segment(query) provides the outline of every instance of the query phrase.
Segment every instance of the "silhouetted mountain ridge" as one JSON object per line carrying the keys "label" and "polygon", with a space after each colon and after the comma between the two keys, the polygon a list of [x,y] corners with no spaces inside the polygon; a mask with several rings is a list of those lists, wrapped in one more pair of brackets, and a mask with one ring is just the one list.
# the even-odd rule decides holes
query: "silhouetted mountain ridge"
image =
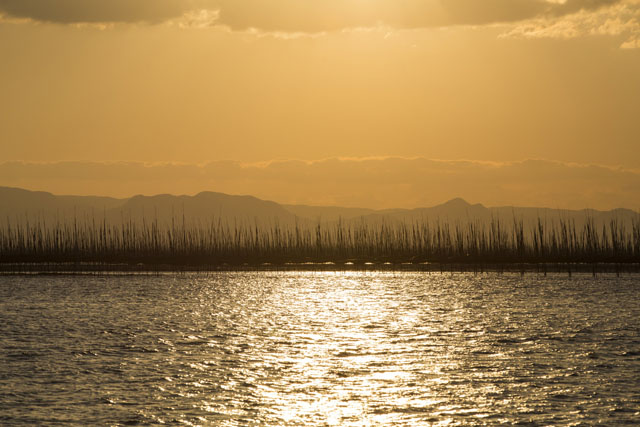
{"label": "silhouetted mountain ridge", "polygon": [[138,195],[128,199],[124,199],[124,204],[115,210],[137,219],[152,218],[164,222],[183,217],[190,221],[210,221],[220,219],[231,219],[249,222],[258,222],[271,221],[277,219],[288,223],[295,220],[295,215],[288,211],[280,205],[274,202],[261,200],[253,196],[237,196],[214,192],[202,192],[192,196],[183,195],[177,196],[166,194],[151,196]]}
{"label": "silhouetted mountain ridge", "polygon": [[625,223],[640,215],[636,212],[626,209],[614,209],[606,212],[590,209],[578,210],[526,207],[486,207],[481,204],[471,204],[460,198],[454,198],[442,204],[431,207],[411,209],[389,209],[381,210],[332,206],[287,205],[261,199],[248,195],[230,195],[217,192],[205,191],[192,196],[163,194],[149,196],[139,195],[123,199],[94,196],[60,196],[45,192],[6,187],[0,187],[0,218],[11,221],[43,219],[48,222],[88,218],[113,222],[133,220],[155,221],[162,223],[184,219],[191,223],[207,223],[218,220],[260,224],[269,223],[292,224],[296,222],[311,223],[321,222],[352,221],[377,223],[383,221],[425,222],[459,222],[500,220],[510,222],[516,219],[530,224],[539,220],[550,221],[561,219],[575,221],[579,227],[589,217],[597,223],[607,223],[613,218]]}

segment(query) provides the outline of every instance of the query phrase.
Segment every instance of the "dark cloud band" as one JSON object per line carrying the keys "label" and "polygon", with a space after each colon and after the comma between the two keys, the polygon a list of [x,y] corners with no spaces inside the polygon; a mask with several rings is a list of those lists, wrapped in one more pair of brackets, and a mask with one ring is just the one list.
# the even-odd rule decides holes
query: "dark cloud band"
{"label": "dark cloud band", "polygon": [[32,19],[36,21],[62,23],[102,23],[121,22],[125,23],[142,22],[160,22],[180,16],[194,6],[193,2],[181,0],[0,0],[0,11],[12,17]]}
{"label": "dark cloud band", "polygon": [[216,23],[236,30],[255,29],[272,32],[302,32],[313,33],[359,27],[386,25],[396,28],[422,28],[458,25],[480,25],[503,22],[514,22],[545,15],[560,16],[584,9],[589,10],[617,3],[622,0],[568,0],[563,4],[540,0],[0,0],[0,13],[17,18],[24,18],[36,21],[67,24],[78,23],[157,23],[179,18],[189,12],[201,10],[219,11],[219,18]]}

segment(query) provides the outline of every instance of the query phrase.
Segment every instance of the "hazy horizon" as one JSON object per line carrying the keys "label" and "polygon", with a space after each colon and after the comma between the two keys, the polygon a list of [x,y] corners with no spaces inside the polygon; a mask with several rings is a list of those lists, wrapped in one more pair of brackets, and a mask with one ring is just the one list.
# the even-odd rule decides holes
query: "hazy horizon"
{"label": "hazy horizon", "polygon": [[585,165],[545,160],[528,160],[517,162],[487,162],[463,160],[433,160],[422,158],[378,157],[374,158],[332,158],[315,161],[291,160],[278,160],[267,162],[218,161],[201,164],[175,163],[111,162],[0,162],[0,185],[49,192],[59,195],[88,195],[126,198],[141,194],[150,196],[159,194],[192,195],[205,191],[252,196],[285,204],[380,209],[403,208],[408,209],[434,206],[459,197],[472,204],[478,203],[488,206],[510,206],[608,210],[618,208],[638,209],[640,197],[640,170],[591,164]]}

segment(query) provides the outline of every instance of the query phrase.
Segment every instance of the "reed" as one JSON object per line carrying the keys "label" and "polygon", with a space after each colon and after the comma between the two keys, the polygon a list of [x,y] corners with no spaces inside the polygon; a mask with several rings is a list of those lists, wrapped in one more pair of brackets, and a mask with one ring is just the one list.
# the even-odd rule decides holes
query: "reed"
{"label": "reed", "polygon": [[572,221],[560,218],[550,221],[540,219],[526,227],[522,220],[513,219],[512,224],[494,217],[490,222],[471,221],[464,223],[435,221],[393,222],[386,220],[374,224],[363,221],[340,221],[330,224],[312,224],[297,222],[291,225],[281,225],[276,222],[269,225],[217,218],[204,222],[189,222],[183,216],[163,225],[155,219],[138,221],[124,218],[117,224],[88,217],[48,223],[43,219],[8,219],[0,228],[0,263],[106,263],[192,265],[248,265],[317,262],[365,262],[420,263],[424,262],[493,264],[512,263],[640,263],[640,220],[635,219],[629,227],[617,220],[599,225],[590,217],[579,227]]}

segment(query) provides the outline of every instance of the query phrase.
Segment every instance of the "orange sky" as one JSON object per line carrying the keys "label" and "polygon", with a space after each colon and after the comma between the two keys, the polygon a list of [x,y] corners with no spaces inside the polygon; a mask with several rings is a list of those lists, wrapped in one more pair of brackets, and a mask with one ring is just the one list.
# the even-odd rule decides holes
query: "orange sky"
{"label": "orange sky", "polygon": [[[218,161],[253,162],[292,159],[313,160],[348,157],[363,158],[373,156],[519,163],[528,159],[640,169],[640,1],[634,0],[271,0],[0,0],[0,162],[173,162],[197,165]],[[46,190],[52,181],[30,176],[11,176],[0,179],[0,186],[28,180],[30,185]],[[541,194],[532,199],[554,206],[558,197],[532,181],[530,190]],[[319,187],[306,199],[325,200],[339,196],[328,187]],[[602,204],[630,204],[626,190],[610,187],[615,197]],[[216,190],[195,180],[182,191]],[[257,181],[244,192],[269,194]],[[69,184],[55,189],[68,193],[82,186]],[[131,192],[149,191],[150,186],[141,184]],[[637,177],[623,185],[639,188]],[[458,191],[443,182],[443,193]],[[587,196],[573,203],[591,204]]]}

